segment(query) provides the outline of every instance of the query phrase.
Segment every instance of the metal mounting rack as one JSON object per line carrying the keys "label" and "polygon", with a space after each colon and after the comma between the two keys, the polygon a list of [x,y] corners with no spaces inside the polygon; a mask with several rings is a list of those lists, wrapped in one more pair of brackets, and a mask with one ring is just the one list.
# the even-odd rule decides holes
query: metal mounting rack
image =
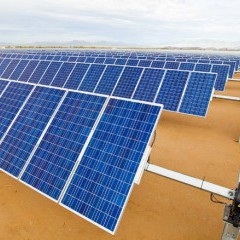
{"label": "metal mounting rack", "polygon": [[240,182],[238,183],[238,187],[234,190],[230,189],[208,182],[203,179],[199,179],[177,172],[160,167],[150,163],[146,163],[145,170],[147,171],[172,180],[194,187],[199,189],[205,191],[218,195],[232,201],[232,204],[226,204],[225,206],[223,219],[224,223],[224,227],[222,236],[221,240],[237,240],[238,238],[240,227]]}

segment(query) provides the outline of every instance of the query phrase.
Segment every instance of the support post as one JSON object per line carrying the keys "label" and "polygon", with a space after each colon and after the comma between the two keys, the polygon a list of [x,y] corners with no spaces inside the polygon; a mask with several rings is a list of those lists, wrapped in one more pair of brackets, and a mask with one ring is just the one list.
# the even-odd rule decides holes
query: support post
{"label": "support post", "polygon": [[225,96],[221,95],[213,95],[214,98],[221,99],[229,100],[236,101],[240,101],[240,97]]}

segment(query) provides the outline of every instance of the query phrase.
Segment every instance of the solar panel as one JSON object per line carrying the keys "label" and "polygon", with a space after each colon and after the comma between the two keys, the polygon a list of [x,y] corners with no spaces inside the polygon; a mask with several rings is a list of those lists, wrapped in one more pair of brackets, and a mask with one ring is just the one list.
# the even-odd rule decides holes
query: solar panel
{"label": "solar panel", "polygon": [[230,66],[229,75],[230,78],[232,78],[234,74],[235,69],[234,71],[235,67],[235,62],[223,61],[223,64],[226,64]]}
{"label": "solar panel", "polygon": [[155,98],[157,92],[165,72],[164,70],[156,69],[145,69],[145,70],[141,78],[137,88],[133,97],[134,99],[139,100],[150,102],[153,102]]}
{"label": "solar panel", "polygon": [[75,63],[72,63],[64,62],[59,70],[57,74],[53,80],[51,84],[51,86],[62,87],[66,84],[65,83],[73,69],[75,65]]}
{"label": "solar panel", "polygon": [[11,59],[4,59],[1,64],[0,67],[0,75],[2,75],[5,70],[8,66],[11,61]]}
{"label": "solar panel", "polygon": [[10,77],[11,80],[18,80],[24,70],[29,62],[29,60],[21,60],[15,69],[12,73]]}
{"label": "solar panel", "polygon": [[163,68],[165,64],[165,61],[153,61],[151,67],[154,68]]}
{"label": "solar panel", "polygon": [[183,70],[194,71],[195,65],[194,63],[186,63],[184,62],[180,64],[179,70]]}
{"label": "solar panel", "polygon": [[138,66],[143,67],[150,67],[150,66],[152,63],[152,61],[146,60],[140,60],[139,64],[138,65]]}
{"label": "solar panel", "polygon": [[86,74],[86,73],[88,70],[90,65],[88,64],[77,63],[74,69],[68,79],[63,87],[69,89],[74,89],[74,90],[78,89],[78,88]]}
{"label": "solar panel", "polygon": [[19,60],[12,60],[11,62],[5,70],[2,75],[1,78],[8,79],[9,79],[10,76],[18,64],[19,62]]}
{"label": "solar panel", "polygon": [[11,82],[4,92],[3,93],[0,99],[0,139],[1,139],[20,109],[30,93],[33,88],[34,87],[30,85],[26,85],[21,83]]}
{"label": "solar panel", "polygon": [[58,199],[83,147],[98,116],[102,108],[106,98],[102,97],[78,93],[73,92],[69,92],[39,145],[39,146],[34,154],[21,178],[21,180],[54,200]]}
{"label": "solar panel", "polygon": [[210,72],[212,67],[212,65],[210,64],[196,64],[195,69],[195,71],[206,72]]}
{"label": "solar panel", "polygon": [[89,58],[86,58],[85,63],[94,63],[95,59],[96,58],[91,57],[87,57]]}
{"label": "solar panel", "polygon": [[183,113],[200,116],[204,117],[206,115],[211,98],[216,78],[216,74],[212,73],[208,73],[192,72],[185,92],[179,111]]}
{"label": "solar panel", "polygon": [[105,59],[106,58],[96,58],[94,63],[104,63]]}
{"label": "solar panel", "polygon": [[114,233],[122,214],[134,183],[134,178],[150,140],[152,133],[156,126],[161,110],[160,106],[118,99],[110,99],[110,100],[92,137],[70,182],[61,202],[61,204],[70,210],[109,232]]}
{"label": "solar panel", "polygon": [[164,104],[164,109],[173,111],[177,111],[185,86],[186,85],[189,74],[189,72],[185,71],[184,71],[167,70],[166,74],[163,80],[158,93],[156,100],[157,103],[161,103]]}
{"label": "solar panel", "polygon": [[125,68],[117,85],[113,94],[115,96],[127,98],[131,98],[132,95],[137,85],[139,79],[143,71],[143,68],[131,67],[125,67]]}
{"label": "solar panel", "polygon": [[51,62],[48,68],[45,73],[42,77],[39,83],[45,85],[50,85],[55,76],[59,70],[62,64],[62,62]]}
{"label": "solar panel", "polygon": [[15,177],[18,177],[26,162],[33,150],[46,126],[58,105],[65,91],[41,87],[36,87],[36,88],[20,113],[14,122],[11,128],[3,140],[0,146],[0,168],[9,173]]}
{"label": "solar panel", "polygon": [[20,81],[28,82],[29,79],[32,74],[36,68],[39,63],[39,61],[37,61],[33,60],[32,62],[31,60],[19,78],[19,82]]}
{"label": "solar panel", "polygon": [[125,65],[127,61],[127,59],[117,59],[115,63],[117,65]]}
{"label": "solar panel", "polygon": [[94,65],[91,65],[85,77],[80,85],[79,90],[83,91],[92,92],[93,92],[96,86],[104,71],[106,67],[106,65],[92,64]]}
{"label": "solar panel", "polygon": [[129,59],[126,64],[128,66],[137,66],[139,62],[139,60],[131,59]]}
{"label": "solar panel", "polygon": [[116,60],[117,59],[111,58],[106,58],[105,62],[103,63],[106,64],[114,64]]}
{"label": "solar panel", "polygon": [[226,90],[225,89],[225,86],[228,78],[229,72],[230,67],[227,65],[213,65],[212,70],[213,73],[217,73],[217,77],[215,85],[215,90],[222,91]]}
{"label": "solar panel", "polygon": [[122,72],[123,68],[123,66],[107,66],[107,67],[96,88],[95,92],[101,94],[111,95],[116,84]]}
{"label": "solar panel", "polygon": [[171,61],[173,62],[166,62],[164,66],[165,69],[176,69],[176,71],[179,67],[180,63],[179,62],[175,62]]}
{"label": "solar panel", "polygon": [[28,82],[33,83],[38,83],[47,69],[50,64],[50,61],[40,61],[39,65],[37,67],[30,78]]}

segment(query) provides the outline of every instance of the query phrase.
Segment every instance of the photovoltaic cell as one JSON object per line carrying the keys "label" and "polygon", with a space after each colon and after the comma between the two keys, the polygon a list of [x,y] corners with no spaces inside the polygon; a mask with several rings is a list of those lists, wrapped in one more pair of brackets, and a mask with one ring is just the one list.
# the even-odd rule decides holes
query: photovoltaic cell
{"label": "photovoltaic cell", "polygon": [[96,58],[94,63],[104,63],[105,59],[106,58]]}
{"label": "photovoltaic cell", "polygon": [[116,84],[122,72],[123,68],[123,66],[107,66],[107,67],[102,77],[99,82],[95,91],[97,93],[109,95],[111,95]]}
{"label": "photovoltaic cell", "polygon": [[62,64],[62,62],[51,62],[47,70],[43,76],[40,81],[40,84],[46,85],[50,85],[53,79],[57,73]]}
{"label": "photovoltaic cell", "polygon": [[232,78],[234,74],[235,64],[235,62],[223,61],[223,64],[226,64],[230,66],[229,75],[230,78]]}
{"label": "photovoltaic cell", "polygon": [[106,67],[106,65],[92,64],[94,65],[91,65],[85,77],[80,85],[79,90],[83,91],[92,92],[93,92],[98,82],[104,71]]}
{"label": "photovoltaic cell", "polygon": [[192,72],[181,104],[180,111],[180,112],[205,117],[207,112],[208,106],[210,102],[214,86],[216,78],[216,74],[212,73],[206,73]]}
{"label": "photovoltaic cell", "polygon": [[131,98],[139,79],[142,73],[143,69],[144,68],[129,67],[125,67],[125,68],[119,81],[113,94],[115,96],[127,98]]}
{"label": "photovoltaic cell", "polygon": [[137,102],[133,102],[119,99],[110,99],[108,104],[82,158],[64,195],[61,204],[81,216],[110,232],[114,233],[133,185],[134,179],[136,173],[150,139],[162,107]]}
{"label": "photovoltaic cell", "polygon": [[85,64],[77,63],[74,69],[66,82],[66,85],[65,83],[64,88],[77,90],[85,75],[88,70],[89,66],[90,66],[89,64]]}
{"label": "photovoltaic cell", "polygon": [[157,91],[161,82],[165,71],[160,69],[145,69],[145,70],[141,78],[135,93],[133,98],[137,100],[147,101],[149,102],[153,102],[157,93]]}
{"label": "photovoltaic cell", "polygon": [[39,61],[37,61],[33,60],[32,62],[31,60],[19,78],[19,81],[28,82],[29,79],[32,74],[36,68],[39,63]]}
{"label": "photovoltaic cell", "polygon": [[168,70],[162,82],[156,101],[158,103],[164,104],[164,109],[173,111],[177,111],[183,92],[189,75],[189,72],[185,71],[180,71]]}
{"label": "photovoltaic cell", "polygon": [[0,80],[0,97],[2,93],[6,87],[9,82],[4,80]]}
{"label": "photovoltaic cell", "polygon": [[5,70],[1,77],[2,78],[9,79],[10,76],[18,64],[19,62],[19,60],[16,60],[14,58]]}
{"label": "photovoltaic cell", "polygon": [[44,76],[43,75],[50,64],[50,61],[40,61],[39,65],[37,67],[30,78],[28,82],[33,83],[39,83],[40,79]]}
{"label": "photovoltaic cell", "polygon": [[0,139],[1,139],[11,123],[14,118],[20,109],[30,93],[33,88],[33,86],[20,83],[11,82],[2,95],[0,99]]}
{"label": "photovoltaic cell", "polygon": [[18,80],[24,70],[28,64],[29,62],[29,60],[21,60],[13,72],[10,77],[11,80]]}
{"label": "photovoltaic cell", "polygon": [[46,126],[59,103],[64,93],[64,91],[53,89],[40,87],[36,87],[36,88],[17,118],[10,130],[7,134],[0,146],[0,167],[12,175],[18,177],[24,166],[26,162],[33,150]]}
{"label": "photovoltaic cell", "polygon": [[95,59],[96,58],[91,57],[87,57],[89,58],[86,58],[85,63],[94,63]]}
{"label": "photovoltaic cell", "polygon": [[69,92],[47,131],[35,153],[27,166],[26,170],[20,179],[53,199],[57,200],[59,197],[78,157],[102,108],[106,98],[79,93]]}
{"label": "photovoltaic cell", "polygon": [[75,63],[72,63],[64,62],[58,72],[51,84],[51,86],[62,87],[64,86],[75,65]]}

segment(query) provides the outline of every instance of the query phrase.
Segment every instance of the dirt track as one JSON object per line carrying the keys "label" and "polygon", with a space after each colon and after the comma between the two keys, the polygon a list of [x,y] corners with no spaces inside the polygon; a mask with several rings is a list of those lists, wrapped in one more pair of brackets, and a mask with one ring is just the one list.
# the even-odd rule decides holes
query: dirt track
{"label": "dirt track", "polygon": [[[44,240],[52,239],[67,240],[79,239],[84,240],[102,239],[131,240],[139,239],[156,240],[163,240],[168,239],[175,240],[212,240],[220,238],[223,225],[222,222],[223,206],[211,203],[209,199],[209,194],[173,181],[159,177],[150,173],[145,173],[140,185],[135,187],[115,237],[108,234],[96,227],[71,213],[3,173],[0,173],[0,240],[35,240],[39,239]],[[167,168],[200,178],[206,177],[206,180],[218,184],[231,188],[236,186],[240,161],[240,145],[234,141],[240,136],[240,103],[230,101],[214,99],[210,106],[209,113],[206,119],[199,118],[167,112],[164,112],[157,128],[157,139],[151,154],[151,162]],[[240,82],[228,82],[227,89],[224,95],[240,96]]]}

